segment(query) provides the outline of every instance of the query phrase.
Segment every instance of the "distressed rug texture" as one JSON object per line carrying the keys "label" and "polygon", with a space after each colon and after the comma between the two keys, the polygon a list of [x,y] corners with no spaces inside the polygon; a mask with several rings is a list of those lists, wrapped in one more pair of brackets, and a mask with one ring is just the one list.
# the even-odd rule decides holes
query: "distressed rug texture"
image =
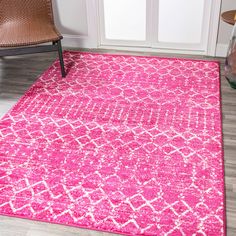
{"label": "distressed rug texture", "polygon": [[225,235],[224,202],[224,182],[219,78],[219,66],[217,62],[209,61],[196,61],[185,59],[176,59],[83,53],[65,51],[64,56],[68,74],[66,78],[61,78],[58,60],[47,70],[8,113],[0,120],[0,214],[5,215],[117,233],[133,235],[207,235],[216,236]]}

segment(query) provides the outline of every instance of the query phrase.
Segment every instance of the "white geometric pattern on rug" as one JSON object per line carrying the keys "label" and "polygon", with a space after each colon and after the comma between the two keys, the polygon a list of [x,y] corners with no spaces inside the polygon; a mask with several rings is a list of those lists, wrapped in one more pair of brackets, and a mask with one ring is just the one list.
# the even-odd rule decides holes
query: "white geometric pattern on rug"
{"label": "white geometric pattern on rug", "polygon": [[0,122],[0,214],[33,219],[119,233],[139,235],[224,235],[224,194],[221,121],[219,95],[219,65],[213,62],[147,57],[121,56],[66,52],[64,56],[69,73],[66,78],[61,78],[58,61],[46,72],[39,79],[18,103]]}

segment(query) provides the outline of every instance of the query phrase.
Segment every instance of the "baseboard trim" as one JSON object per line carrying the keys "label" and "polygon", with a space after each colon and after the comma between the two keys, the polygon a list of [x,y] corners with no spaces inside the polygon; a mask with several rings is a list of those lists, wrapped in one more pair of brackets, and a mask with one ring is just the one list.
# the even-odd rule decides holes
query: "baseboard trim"
{"label": "baseboard trim", "polygon": [[226,57],[228,48],[228,44],[217,44],[216,51],[216,56],[219,57]]}
{"label": "baseboard trim", "polygon": [[[64,35],[63,34],[63,38],[62,42],[63,46],[69,47],[82,48],[98,48],[95,42],[90,39],[86,36],[85,36]],[[125,47],[105,46],[101,46],[100,48],[105,49],[103,48],[110,49],[116,49],[116,50],[120,49],[134,51],[147,51],[151,52],[155,51],[162,52],[176,53],[189,54],[189,53],[197,55],[202,55],[205,53],[198,51],[192,51],[170,50],[142,48],[136,47],[128,47],[130,48]],[[216,57],[226,57],[228,48],[228,44],[217,44],[216,51]]]}
{"label": "baseboard trim", "polygon": [[63,35],[62,45],[66,47],[84,48],[96,48],[97,46],[95,42],[90,39],[89,38],[88,36],[84,36],[70,35]]}

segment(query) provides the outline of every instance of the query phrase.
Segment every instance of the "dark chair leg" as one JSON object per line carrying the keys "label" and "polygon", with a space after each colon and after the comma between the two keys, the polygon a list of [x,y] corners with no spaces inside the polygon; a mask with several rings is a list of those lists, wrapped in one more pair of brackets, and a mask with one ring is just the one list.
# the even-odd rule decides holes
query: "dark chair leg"
{"label": "dark chair leg", "polygon": [[[58,52],[60,63],[61,69],[61,73],[63,78],[66,77],[66,74],[64,66],[63,54],[62,51],[61,40],[60,40],[58,41],[57,42]],[[53,43],[54,45],[54,42]]]}

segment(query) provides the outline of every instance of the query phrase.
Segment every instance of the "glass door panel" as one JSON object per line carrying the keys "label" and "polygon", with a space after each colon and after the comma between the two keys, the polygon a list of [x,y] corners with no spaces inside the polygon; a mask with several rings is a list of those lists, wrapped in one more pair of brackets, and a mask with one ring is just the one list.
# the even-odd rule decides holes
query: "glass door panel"
{"label": "glass door panel", "polygon": [[158,38],[159,42],[184,43],[189,43],[193,44],[196,43],[201,43],[202,35],[202,31],[204,12],[204,0],[159,0]]}
{"label": "glass door panel", "polygon": [[147,16],[146,12],[147,8],[147,0],[104,0],[100,2],[101,4],[100,12],[102,13],[102,39],[102,43],[109,44],[117,43],[121,45],[131,44],[135,41],[136,43],[141,42],[145,42],[147,37],[146,36],[147,27],[146,26],[146,20]]}

